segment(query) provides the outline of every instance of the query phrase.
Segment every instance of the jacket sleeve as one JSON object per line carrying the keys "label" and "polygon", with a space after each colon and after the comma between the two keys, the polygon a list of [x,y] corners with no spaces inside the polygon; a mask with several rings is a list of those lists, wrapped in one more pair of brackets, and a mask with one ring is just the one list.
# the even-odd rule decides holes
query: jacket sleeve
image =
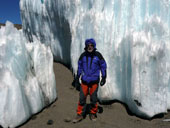
{"label": "jacket sleeve", "polygon": [[82,73],[83,69],[83,67],[82,62],[83,64],[82,59],[84,55],[85,54],[81,54],[81,55],[78,61],[78,68],[77,73],[77,77],[80,77]]}
{"label": "jacket sleeve", "polygon": [[101,61],[100,59],[100,64],[101,70],[102,78],[106,78],[107,74],[106,69],[107,69],[107,65],[105,59],[104,61],[104,57]]}
{"label": "jacket sleeve", "polygon": [[106,78],[107,76],[107,71],[106,73],[107,67],[107,66],[106,62],[101,53],[97,52],[98,56],[100,60],[99,59],[100,68],[102,76],[102,78]]}

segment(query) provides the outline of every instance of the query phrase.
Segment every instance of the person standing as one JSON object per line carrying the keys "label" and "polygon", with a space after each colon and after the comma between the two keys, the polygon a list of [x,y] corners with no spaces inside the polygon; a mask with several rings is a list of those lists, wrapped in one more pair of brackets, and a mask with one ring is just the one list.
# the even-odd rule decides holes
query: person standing
{"label": "person standing", "polygon": [[[74,120],[73,118],[73,123],[76,123],[82,120],[83,118],[86,105],[86,99],[88,94],[90,94],[90,112],[89,116],[91,120],[96,121],[97,117],[96,112],[97,114],[98,109],[97,98],[97,93],[99,81],[101,86],[103,86],[106,82],[106,71],[107,67],[106,62],[101,53],[97,51],[96,47],[96,43],[94,39],[93,38],[89,39],[86,39],[85,44],[84,52],[80,55],[78,62],[78,67],[77,74],[73,82],[74,83],[76,88],[80,88],[79,100],[77,110],[77,115]],[[80,76],[81,78],[81,85],[79,82]],[[100,79],[100,71],[101,73],[101,79],[102,77],[101,82]]]}

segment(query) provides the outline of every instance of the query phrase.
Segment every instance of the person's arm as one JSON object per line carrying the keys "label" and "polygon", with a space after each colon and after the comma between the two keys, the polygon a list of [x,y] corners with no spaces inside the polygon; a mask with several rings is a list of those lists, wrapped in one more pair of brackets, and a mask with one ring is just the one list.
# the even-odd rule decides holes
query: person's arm
{"label": "person's arm", "polygon": [[106,68],[107,70],[107,65],[105,59],[104,61],[104,57],[101,61],[100,59],[100,64],[101,70],[102,78],[105,78],[106,80],[107,75]]}
{"label": "person's arm", "polygon": [[102,53],[97,52],[99,53],[97,53],[100,60],[99,62],[100,66],[101,73],[102,75],[102,79],[100,83],[101,87],[102,86],[105,84],[107,75],[107,70],[106,72],[107,68],[107,65],[105,60],[101,54]]}
{"label": "person's arm", "polygon": [[77,74],[74,79],[72,83],[72,84],[79,92],[80,88],[80,84],[79,79],[82,73],[83,69],[82,64],[82,60],[83,54],[82,54],[79,59],[78,62],[78,67]]}
{"label": "person's arm", "polygon": [[106,83],[107,71],[106,70],[107,66],[105,61],[104,58],[101,60],[100,61],[101,69],[102,79],[100,83],[101,87],[102,86]]}
{"label": "person's arm", "polygon": [[81,75],[83,70],[83,67],[82,62],[83,64],[82,60],[84,56],[84,52],[83,55],[82,53],[78,61],[78,65],[77,76],[76,77],[80,78]]}

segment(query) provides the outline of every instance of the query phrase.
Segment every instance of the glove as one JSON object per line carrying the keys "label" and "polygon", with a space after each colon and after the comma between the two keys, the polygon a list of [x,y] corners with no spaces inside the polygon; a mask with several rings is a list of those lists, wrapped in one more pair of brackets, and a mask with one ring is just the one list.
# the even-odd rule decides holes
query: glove
{"label": "glove", "polygon": [[72,83],[72,87],[73,85],[76,89],[77,90],[79,91],[80,89],[80,85],[79,78],[80,77],[76,76],[73,81]]}
{"label": "glove", "polygon": [[106,78],[102,78],[101,82],[100,83],[101,87],[102,86],[106,83]]}

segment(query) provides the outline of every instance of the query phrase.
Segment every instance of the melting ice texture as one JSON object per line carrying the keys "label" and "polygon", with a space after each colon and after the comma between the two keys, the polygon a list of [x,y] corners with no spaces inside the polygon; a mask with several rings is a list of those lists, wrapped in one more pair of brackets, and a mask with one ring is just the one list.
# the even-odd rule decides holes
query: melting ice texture
{"label": "melting ice texture", "polygon": [[33,35],[40,39],[40,41],[51,47],[55,60],[63,63],[73,68],[73,72],[76,73],[77,67],[77,61],[84,48],[84,42],[86,38],[94,38],[97,43],[97,49],[103,54],[108,66],[107,72],[108,72],[106,85],[102,87],[99,87],[98,96],[101,101],[110,100],[119,100],[127,104],[132,112],[140,116],[150,118],[159,113],[166,113],[169,108],[170,110],[170,85],[169,81],[170,67],[170,62],[169,58],[170,50],[170,0],[76,0],[72,1],[64,0],[21,0],[20,2],[21,14],[24,32],[29,40],[33,40]]}
{"label": "melting ice texture", "polygon": [[11,22],[6,22],[6,27],[1,27],[0,32],[0,104],[0,125],[5,128],[10,127],[15,127],[21,124],[27,120],[31,115],[36,113],[40,111],[44,107],[48,105],[54,101],[57,97],[56,88],[56,83],[53,70],[53,57],[50,48],[42,44],[35,38],[33,43],[29,43],[24,36],[22,30],[17,30]]}

